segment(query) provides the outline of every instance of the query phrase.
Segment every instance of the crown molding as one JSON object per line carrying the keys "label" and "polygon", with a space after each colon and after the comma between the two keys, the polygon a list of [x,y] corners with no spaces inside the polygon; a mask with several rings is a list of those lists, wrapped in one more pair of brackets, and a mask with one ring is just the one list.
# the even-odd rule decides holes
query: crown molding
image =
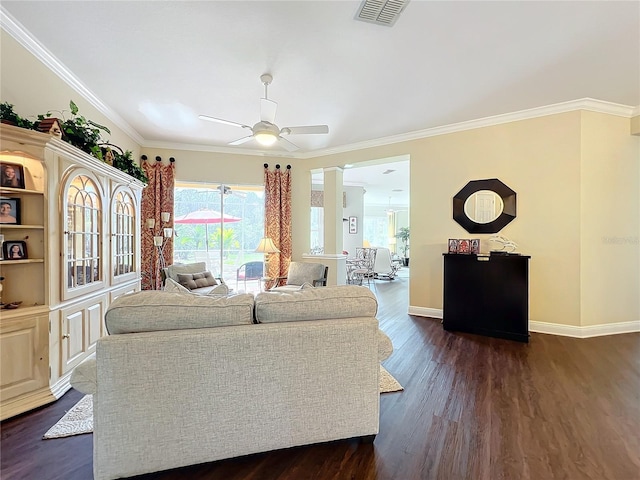
{"label": "crown molding", "polygon": [[0,5],[0,27],[4,30],[55,74],[57,75],[74,90],[79,94],[101,113],[103,114],[137,143],[141,145],[145,143],[145,139],[119,115],[106,105],[89,89],[63,64],[34,37],[27,31],[25,27],[16,20]]}
{"label": "crown molding", "polygon": [[329,149],[321,150],[303,154],[300,158],[309,158],[344,153],[352,151],[378,147],[392,144],[417,140],[425,138],[508,123],[575,111],[584,110],[630,118],[638,114],[640,106],[634,107],[588,98],[575,100],[503,114],[452,124],[372,140]]}
{"label": "crown molding", "polygon": [[141,146],[144,148],[152,148],[203,152],[253,156],[280,158],[301,158],[293,153],[282,151],[261,150],[230,147],[206,145],[202,144],[191,144],[154,141],[147,141]]}

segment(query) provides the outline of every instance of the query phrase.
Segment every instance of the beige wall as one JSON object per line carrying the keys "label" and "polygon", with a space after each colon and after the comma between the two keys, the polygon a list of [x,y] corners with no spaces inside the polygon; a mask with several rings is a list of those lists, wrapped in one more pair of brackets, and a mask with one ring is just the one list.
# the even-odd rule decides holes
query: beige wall
{"label": "beige wall", "polygon": [[580,234],[581,264],[581,314],[583,326],[598,325],[607,322],[626,322],[640,319],[640,275],[638,266],[640,262],[640,183],[638,146],[640,138],[629,135],[629,119],[590,112],[583,112],[581,139],[582,150],[581,175],[581,230]]}
{"label": "beige wall", "polygon": [[532,321],[579,327],[640,321],[640,257],[638,239],[640,235],[640,137],[631,135],[631,119],[589,112],[571,112],[345,153],[302,160],[161,149],[141,148],[9,36],[2,31],[0,51],[2,62],[0,81],[1,100],[13,103],[21,116],[34,115],[55,109],[67,110],[70,98],[78,104],[81,114],[112,129],[112,142],[133,151],[136,159],[143,153],[151,157],[175,157],[178,180],[254,184],[263,184],[263,163],[293,165],[293,239],[294,261],[309,250],[309,204],[312,169],[406,155],[410,156],[411,234],[410,304],[413,308],[442,309],[442,257],[448,238],[481,237],[483,251],[488,251],[487,235],[470,235],[452,220],[451,199],[470,179],[498,178],[518,193],[517,218],[500,233],[518,243],[521,253],[533,256],[530,263],[530,317]]}
{"label": "beige wall", "polygon": [[[69,106],[71,99],[78,106],[79,115],[105,126],[110,130],[111,135],[105,134],[103,138],[125,150],[132,150],[134,160],[139,158],[140,147],[133,139],[95,108],[76,91],[26,50],[4,31],[0,29],[0,102],[8,102],[14,105],[14,111],[20,116],[35,122],[38,114],[45,114],[50,110],[53,116],[68,119],[72,117]],[[114,73],[107,70],[108,74]]]}
{"label": "beige wall", "polygon": [[[452,198],[469,180],[499,178],[517,193],[517,218],[499,233],[518,243],[520,252],[530,256],[530,321],[578,327],[640,321],[638,250],[639,215],[640,139],[629,134],[630,119],[615,116],[576,111],[422,139],[405,143],[314,159],[308,168],[333,164],[355,163],[385,156],[409,154],[411,161],[411,257],[410,304],[413,308],[442,309],[443,254],[448,238],[480,237],[483,251],[491,249],[487,235],[470,235],[452,219]],[[603,245],[592,248],[610,228],[631,241],[620,248]],[[609,213],[584,219],[583,210],[594,208],[592,201]],[[599,256],[606,249],[606,257]]]}

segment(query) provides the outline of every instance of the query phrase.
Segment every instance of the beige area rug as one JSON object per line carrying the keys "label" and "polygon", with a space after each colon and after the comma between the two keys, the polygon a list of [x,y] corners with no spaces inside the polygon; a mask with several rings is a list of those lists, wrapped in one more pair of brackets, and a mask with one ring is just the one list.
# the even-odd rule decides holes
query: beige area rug
{"label": "beige area rug", "polygon": [[77,403],[52,427],[44,434],[43,438],[46,439],[58,438],[87,433],[92,433],[93,429],[92,402],[92,395],[86,395]]}
{"label": "beige area rug", "polygon": [[[88,433],[92,433],[93,429],[92,404],[92,395],[86,395],[75,405],[52,427],[44,434],[43,438],[46,439],[58,438]],[[380,366],[380,393],[386,393],[400,391],[405,389],[400,384],[384,367]]]}
{"label": "beige area rug", "polygon": [[380,364],[380,393],[386,393],[400,391],[404,390],[401,384]]}

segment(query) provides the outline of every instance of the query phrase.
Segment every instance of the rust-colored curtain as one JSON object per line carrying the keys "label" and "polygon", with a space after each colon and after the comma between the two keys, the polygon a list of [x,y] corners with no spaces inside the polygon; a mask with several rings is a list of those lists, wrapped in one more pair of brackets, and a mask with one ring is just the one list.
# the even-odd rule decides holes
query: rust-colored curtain
{"label": "rust-colored curtain", "polygon": [[[265,236],[271,238],[281,253],[271,255],[269,263],[269,271],[265,273],[267,277],[276,278],[287,274],[292,254],[291,221],[291,167],[289,164],[283,172],[279,164],[270,172],[268,164],[264,164],[265,202]],[[267,289],[272,285],[266,285]]]}
{"label": "rust-colored curtain", "polygon": [[[153,235],[163,236],[163,228],[173,228],[174,213],[175,160],[172,156],[168,164],[163,163],[161,157],[156,157],[154,161],[148,160],[146,156],[142,156],[143,161],[141,165],[149,180],[148,185],[142,190],[141,211],[141,224],[142,228],[141,249],[142,290],[161,289],[160,266],[160,259],[158,248],[154,246]],[[167,266],[173,263],[173,236],[164,239],[162,251]],[[170,222],[163,223],[161,217],[161,212],[170,212]],[[149,229],[147,219],[155,219],[155,227]]]}

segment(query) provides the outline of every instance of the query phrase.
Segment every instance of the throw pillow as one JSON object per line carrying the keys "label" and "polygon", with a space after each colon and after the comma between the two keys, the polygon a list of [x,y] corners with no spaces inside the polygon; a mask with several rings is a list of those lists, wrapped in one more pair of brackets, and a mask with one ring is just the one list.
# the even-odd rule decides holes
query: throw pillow
{"label": "throw pillow", "polygon": [[215,296],[226,295],[229,293],[229,289],[227,285],[225,284],[221,284],[214,286],[210,292],[206,295]]}
{"label": "throw pillow", "polygon": [[178,263],[170,266],[165,269],[167,278],[170,278],[177,282],[178,282],[178,277],[176,276],[180,273],[195,273],[202,272],[207,270],[206,262],[198,262],[196,263],[186,264],[182,264]]}
{"label": "throw pillow", "polygon": [[191,293],[189,289],[181,285],[177,282],[170,278],[166,278],[164,286],[164,291],[170,292],[187,293]]}
{"label": "throw pillow", "polygon": [[218,284],[214,278],[211,272],[205,271],[206,272],[192,273],[178,274],[178,280],[181,285],[191,290],[198,288],[213,286]]}

